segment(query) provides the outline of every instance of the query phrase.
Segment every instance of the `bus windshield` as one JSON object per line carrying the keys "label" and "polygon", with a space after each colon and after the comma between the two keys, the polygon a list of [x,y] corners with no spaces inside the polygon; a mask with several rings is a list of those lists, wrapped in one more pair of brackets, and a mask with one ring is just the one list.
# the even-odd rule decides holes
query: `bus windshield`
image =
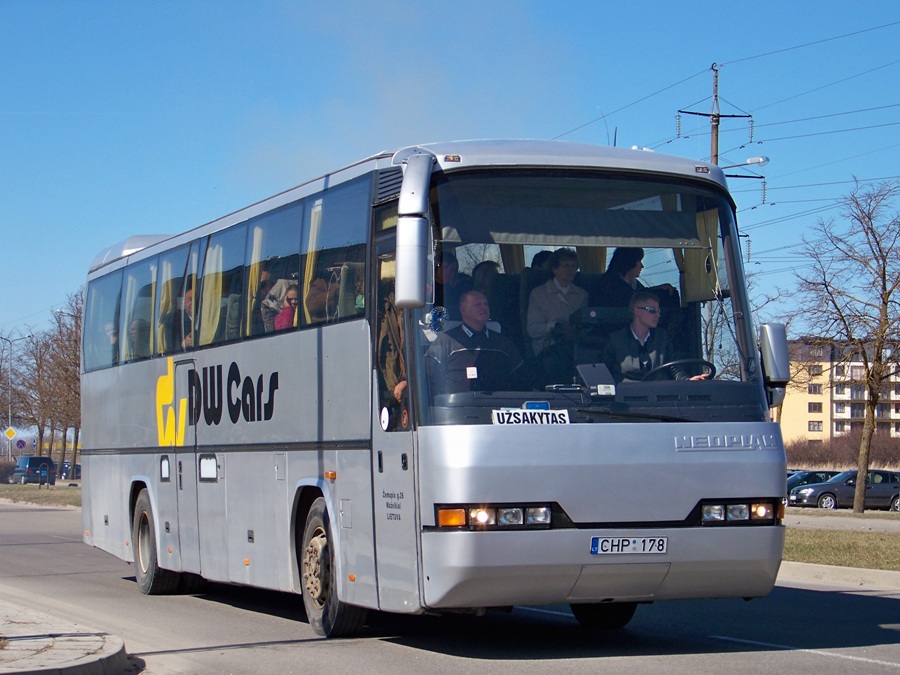
{"label": "bus windshield", "polygon": [[434,254],[426,307],[413,313],[409,332],[416,338],[406,355],[416,363],[410,370],[421,424],[498,423],[520,409],[566,411],[565,415],[543,416],[565,422],[674,421],[741,421],[765,419],[766,408],[743,283],[732,205],[725,194],[684,180],[591,171],[497,170],[434,175],[431,194]]}

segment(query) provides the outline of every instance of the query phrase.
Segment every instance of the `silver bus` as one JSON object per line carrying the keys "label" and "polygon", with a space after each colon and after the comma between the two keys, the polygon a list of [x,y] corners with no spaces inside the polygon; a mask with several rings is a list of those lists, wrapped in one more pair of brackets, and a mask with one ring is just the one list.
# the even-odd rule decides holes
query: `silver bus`
{"label": "silver bus", "polygon": [[[368,609],[407,614],[484,611],[501,607],[566,603],[582,626],[617,629],[630,621],[638,604],[675,599],[765,596],[774,584],[782,556],[785,456],[779,429],[768,417],[789,377],[783,325],[753,327],[732,202],[721,170],[714,165],[646,152],[561,142],[500,140],[429,144],[374,156],[179,235],[132,237],[98,254],[87,276],[83,338],[83,541],[134,564],[138,588],[148,594],[188,592],[204,579],[300,594],[312,629],[326,636],[350,635],[363,627]],[[638,312],[651,335],[628,365],[614,350],[617,340],[634,339]]]}

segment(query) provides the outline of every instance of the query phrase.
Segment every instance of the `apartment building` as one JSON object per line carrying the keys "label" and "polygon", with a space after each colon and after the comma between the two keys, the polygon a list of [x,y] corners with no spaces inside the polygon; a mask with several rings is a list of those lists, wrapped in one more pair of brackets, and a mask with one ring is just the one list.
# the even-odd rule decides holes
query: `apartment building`
{"label": "apartment building", "polygon": [[[824,441],[862,428],[868,394],[863,382],[865,374],[861,356],[852,354],[843,343],[824,343],[818,340],[790,340],[792,382],[787,389],[784,403],[775,416],[781,425],[783,438],[786,443],[799,440]],[[876,410],[876,433],[884,433],[900,438],[900,371],[894,366],[894,372],[883,388],[881,400]]]}

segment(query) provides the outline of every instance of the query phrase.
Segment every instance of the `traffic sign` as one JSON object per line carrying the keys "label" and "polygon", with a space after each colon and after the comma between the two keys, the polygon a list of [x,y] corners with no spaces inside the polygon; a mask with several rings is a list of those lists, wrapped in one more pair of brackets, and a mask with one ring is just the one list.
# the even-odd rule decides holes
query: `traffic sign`
{"label": "traffic sign", "polygon": [[9,427],[3,432],[7,439],[11,441],[16,435],[16,431],[11,427]]}
{"label": "traffic sign", "polygon": [[23,450],[25,449],[27,444],[26,444],[25,440],[21,439],[19,439],[16,443],[16,448],[19,450]]}

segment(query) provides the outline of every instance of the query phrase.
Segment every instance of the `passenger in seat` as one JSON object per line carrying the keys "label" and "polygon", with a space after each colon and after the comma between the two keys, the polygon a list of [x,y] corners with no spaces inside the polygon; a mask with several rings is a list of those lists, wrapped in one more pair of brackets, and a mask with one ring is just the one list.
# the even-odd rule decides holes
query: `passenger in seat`
{"label": "passenger in seat", "polygon": [[493,284],[494,280],[500,272],[500,266],[496,261],[486,260],[477,264],[472,271],[473,289],[481,291],[489,297]]}
{"label": "passenger in seat", "polygon": [[284,299],[284,304],[282,310],[274,320],[274,327],[276,331],[291,329],[297,325],[297,314],[299,307],[299,288],[296,286],[291,286],[286,292]]}
{"label": "passenger in seat", "polygon": [[449,318],[453,320],[459,320],[459,302],[463,293],[472,289],[473,285],[471,277],[458,271],[459,266],[456,256],[448,251],[442,254],[441,259],[435,271],[435,304],[444,307],[447,311]]}
{"label": "passenger in seat", "polygon": [[598,286],[599,296],[596,305],[607,307],[627,307],[634,292],[645,288],[638,279],[644,267],[642,261],[644,254],[643,248],[618,247],[613,254],[606,271],[600,278]]}
{"label": "passenger in seat", "polygon": [[588,293],[573,282],[579,266],[577,255],[573,249],[561,248],[552,254],[549,265],[554,277],[532,290],[529,299],[527,315],[527,332],[532,341],[533,351],[541,360],[546,380],[551,383],[571,383],[574,372],[574,329],[570,321],[571,315],[586,306],[588,301]]}

